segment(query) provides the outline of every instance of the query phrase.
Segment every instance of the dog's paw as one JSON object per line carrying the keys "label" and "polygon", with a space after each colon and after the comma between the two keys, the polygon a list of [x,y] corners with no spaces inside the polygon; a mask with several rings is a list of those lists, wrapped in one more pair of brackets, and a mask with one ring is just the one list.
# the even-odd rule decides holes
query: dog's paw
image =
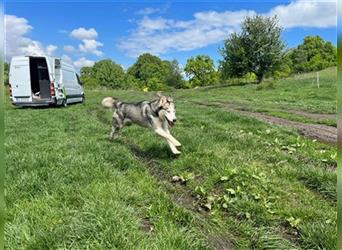
{"label": "dog's paw", "polygon": [[117,139],[118,139],[118,135],[110,135],[109,138],[109,140],[114,141]]}
{"label": "dog's paw", "polygon": [[181,146],[181,143],[177,141],[174,145],[174,146],[179,147]]}
{"label": "dog's paw", "polygon": [[174,150],[171,152],[175,155],[180,155],[181,153],[181,152],[177,150]]}

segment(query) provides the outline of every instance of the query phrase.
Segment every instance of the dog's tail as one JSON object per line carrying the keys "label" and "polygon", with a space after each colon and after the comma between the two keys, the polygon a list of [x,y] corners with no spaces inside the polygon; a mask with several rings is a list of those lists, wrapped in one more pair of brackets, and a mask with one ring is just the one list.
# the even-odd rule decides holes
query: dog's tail
{"label": "dog's tail", "polygon": [[118,102],[118,100],[114,98],[110,97],[107,97],[103,99],[102,102],[102,106],[108,108],[115,108],[113,109],[117,108]]}

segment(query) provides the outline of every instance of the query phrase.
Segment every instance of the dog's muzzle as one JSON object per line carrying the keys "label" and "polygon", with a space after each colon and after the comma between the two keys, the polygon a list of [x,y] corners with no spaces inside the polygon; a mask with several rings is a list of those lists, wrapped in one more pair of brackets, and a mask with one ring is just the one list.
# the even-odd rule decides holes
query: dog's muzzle
{"label": "dog's muzzle", "polygon": [[170,120],[166,118],[166,120],[167,120],[170,127],[173,127],[175,124],[176,123],[176,119],[175,119],[172,121],[170,121]]}

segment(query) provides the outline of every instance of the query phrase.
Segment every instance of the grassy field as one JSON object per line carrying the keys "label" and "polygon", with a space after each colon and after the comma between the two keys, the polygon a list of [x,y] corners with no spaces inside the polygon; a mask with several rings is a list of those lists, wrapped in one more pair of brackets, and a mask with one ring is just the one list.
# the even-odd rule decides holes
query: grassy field
{"label": "grassy field", "polygon": [[[276,116],[289,118],[292,120],[299,120],[305,122],[318,122],[316,120],[305,118],[294,114],[290,111],[306,111],[310,113],[315,113],[336,114],[336,106],[337,102],[336,97],[336,68],[329,68],[320,72],[320,88],[317,87],[316,80],[316,72],[304,74],[278,81],[269,80],[259,86],[254,85],[223,87],[210,87],[198,89],[191,92],[184,90],[185,96],[193,101],[219,102],[230,103],[240,106],[247,110],[269,112]],[[322,123],[336,126],[336,120],[329,119]],[[180,92],[176,92],[181,96]]]}
{"label": "grassy field", "polygon": [[[317,121],[287,112],[293,110],[327,114],[336,112],[336,69],[329,69],[321,73],[321,85],[319,89],[313,84],[311,75],[298,79],[286,79],[259,87],[255,85],[202,88],[191,90],[178,90],[171,93],[176,102],[178,122],[171,132],[182,144],[182,155],[176,158],[171,155],[166,143],[148,130],[135,126],[125,127],[116,142],[109,140],[111,112],[99,106],[103,97],[112,96],[131,101],[155,98],[154,94],[134,91],[92,90],[86,92],[87,100],[85,104],[71,105],[66,108],[32,109],[13,108],[7,101],[5,118],[6,132],[6,204],[7,208],[5,233],[6,247],[12,249],[216,249],[335,249],[336,235],[336,147],[300,136],[295,130],[268,124],[218,107],[201,105],[197,103],[230,103],[254,111],[261,111],[295,120],[312,123]],[[176,175],[182,177],[186,183],[173,183],[171,178]],[[325,123],[334,125],[334,121],[328,119]]]}

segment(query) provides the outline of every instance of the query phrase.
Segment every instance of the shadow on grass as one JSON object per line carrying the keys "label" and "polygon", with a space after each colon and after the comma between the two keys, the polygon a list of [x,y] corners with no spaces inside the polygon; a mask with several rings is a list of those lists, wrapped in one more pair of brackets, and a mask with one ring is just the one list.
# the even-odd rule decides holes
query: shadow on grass
{"label": "shadow on grass", "polygon": [[144,150],[142,149],[138,146],[134,144],[129,144],[131,145],[128,145],[132,153],[138,157],[148,161],[155,159],[164,160],[174,160],[179,156],[173,155],[167,147],[168,146],[161,147],[156,145],[149,147]]}
{"label": "shadow on grass", "polygon": [[172,154],[167,146],[163,146],[163,147],[156,145],[151,146],[145,149],[140,148],[139,146],[133,143],[128,139],[127,138],[119,137],[118,139],[112,140],[108,138],[108,140],[110,140],[113,142],[122,144],[126,145],[135,156],[147,162],[149,162],[153,160],[174,160],[178,157],[176,155]]}

